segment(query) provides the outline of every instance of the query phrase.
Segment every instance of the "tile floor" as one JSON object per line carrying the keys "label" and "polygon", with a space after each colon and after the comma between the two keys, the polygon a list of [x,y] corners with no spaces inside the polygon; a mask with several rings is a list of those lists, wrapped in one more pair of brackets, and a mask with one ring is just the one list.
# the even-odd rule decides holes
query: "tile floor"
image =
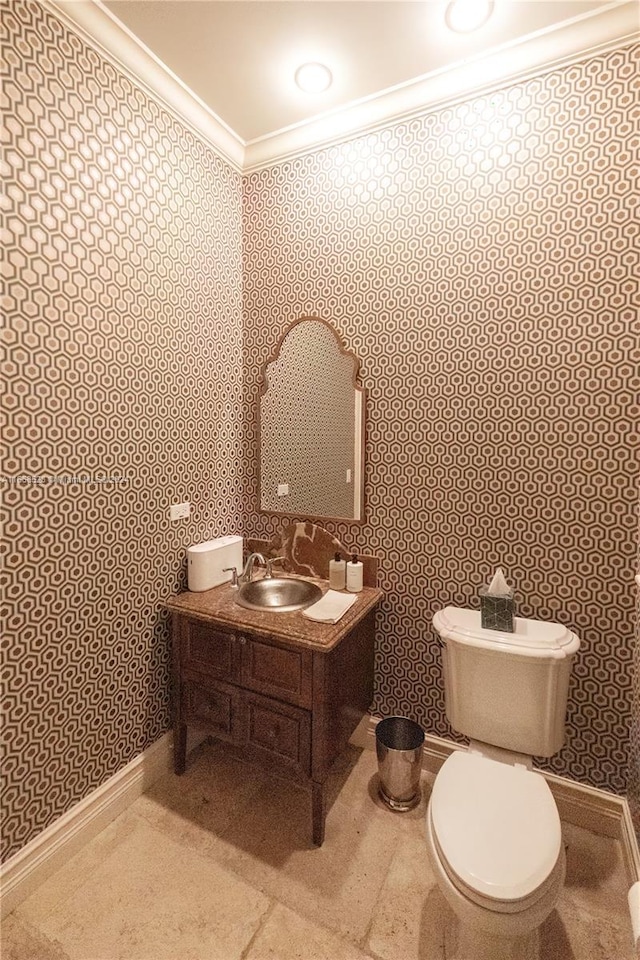
{"label": "tile floor", "polygon": [[[376,798],[375,754],[351,748],[337,765],[331,780],[325,844],[320,850],[310,846],[309,795],[299,786],[243,759],[219,743],[205,743],[194,752],[184,777],[168,776],[153,787],[5,920],[2,927],[2,960],[449,960],[460,955],[456,920],[434,885],[423,842],[425,802],[408,814],[392,814]],[[634,960],[626,901],[627,884],[619,843],[566,825],[568,877],[562,901],[541,929],[537,953],[542,960]],[[428,794],[430,779],[426,774],[423,793]]]}

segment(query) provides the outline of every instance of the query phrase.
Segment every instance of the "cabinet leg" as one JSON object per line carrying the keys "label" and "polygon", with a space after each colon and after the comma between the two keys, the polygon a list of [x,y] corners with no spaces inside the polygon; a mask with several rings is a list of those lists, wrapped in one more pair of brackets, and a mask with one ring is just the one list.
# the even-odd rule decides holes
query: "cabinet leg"
{"label": "cabinet leg", "polygon": [[314,845],[321,846],[324,840],[325,829],[326,803],[325,782],[320,782],[312,781],[312,837]]}
{"label": "cabinet leg", "polygon": [[176,775],[180,775],[185,772],[186,764],[187,725],[183,723],[176,723],[174,727],[174,771]]}

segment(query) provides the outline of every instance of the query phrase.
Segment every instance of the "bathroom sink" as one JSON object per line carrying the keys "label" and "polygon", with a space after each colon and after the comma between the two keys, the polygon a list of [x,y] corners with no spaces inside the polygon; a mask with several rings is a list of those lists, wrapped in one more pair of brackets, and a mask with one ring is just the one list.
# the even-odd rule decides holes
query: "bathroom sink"
{"label": "bathroom sink", "polygon": [[252,610],[272,612],[291,612],[308,606],[321,598],[322,590],[315,584],[308,581],[282,577],[267,578],[242,584],[239,588],[235,601],[239,605]]}

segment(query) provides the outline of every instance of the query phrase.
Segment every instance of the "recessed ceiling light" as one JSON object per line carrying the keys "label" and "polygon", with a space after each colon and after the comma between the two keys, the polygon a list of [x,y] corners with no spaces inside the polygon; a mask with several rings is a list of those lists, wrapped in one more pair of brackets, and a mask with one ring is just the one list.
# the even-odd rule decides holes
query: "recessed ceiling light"
{"label": "recessed ceiling light", "polygon": [[493,0],[451,0],[446,9],[445,20],[448,27],[455,32],[463,33],[472,32],[485,24],[493,12],[494,4]]}
{"label": "recessed ceiling light", "polygon": [[310,93],[319,93],[323,92],[329,88],[332,82],[332,75],[330,70],[326,66],[320,63],[314,62],[304,64],[297,69],[295,73],[295,81],[299,88],[305,92]]}

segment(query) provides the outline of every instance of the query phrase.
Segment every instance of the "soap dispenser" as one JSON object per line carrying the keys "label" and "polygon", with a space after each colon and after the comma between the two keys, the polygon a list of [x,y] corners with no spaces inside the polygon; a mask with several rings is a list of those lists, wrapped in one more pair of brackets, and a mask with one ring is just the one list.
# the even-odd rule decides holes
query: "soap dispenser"
{"label": "soap dispenser", "polygon": [[353,553],[351,559],[346,565],[346,587],[348,592],[360,592],[363,588],[363,563],[359,561],[356,553]]}
{"label": "soap dispenser", "polygon": [[339,552],[335,552],[334,559],[329,561],[329,589],[340,590],[345,590],[346,574],[346,564]]}

